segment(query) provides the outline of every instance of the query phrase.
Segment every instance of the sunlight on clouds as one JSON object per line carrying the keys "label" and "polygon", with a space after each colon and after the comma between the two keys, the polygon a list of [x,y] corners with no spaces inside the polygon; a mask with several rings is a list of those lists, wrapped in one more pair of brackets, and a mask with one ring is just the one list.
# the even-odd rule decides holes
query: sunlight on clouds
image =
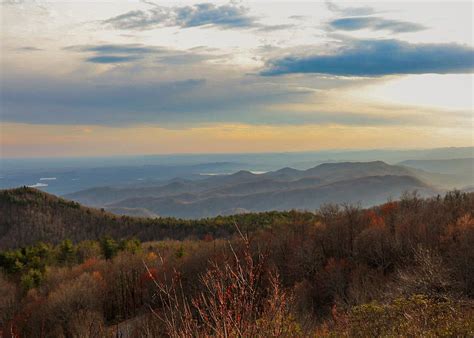
{"label": "sunlight on clouds", "polygon": [[[219,23],[219,16],[198,16],[203,22],[195,27],[175,19],[173,25],[160,24],[134,29],[123,29],[104,24],[112,18],[136,11],[150,16],[156,7],[151,1],[67,1],[29,2],[23,1],[16,6],[2,6],[3,30],[1,40],[3,54],[0,62],[3,88],[0,142],[2,156],[78,156],[83,155],[192,152],[243,152],[309,150],[347,148],[465,146],[473,144],[473,75],[407,75],[418,72],[470,72],[473,68],[467,56],[463,69],[458,68],[457,54],[442,55],[449,67],[439,67],[437,56],[442,52],[462,49],[463,55],[472,53],[472,3],[374,1],[364,4],[349,0],[331,7],[323,1],[277,2],[273,0],[241,1],[217,1],[218,5],[244,6],[236,14],[244,23],[231,28],[233,20]],[[295,74],[306,70],[298,67],[263,77],[259,75],[271,60],[299,60],[311,56],[311,73]],[[355,16],[371,17],[372,27],[352,30],[330,28],[330,22]],[[204,1],[164,1],[154,3],[169,7],[168,12]],[[353,52],[331,60],[330,67],[320,68],[321,61],[345,48]],[[407,49],[411,52],[396,65],[386,55],[388,49],[396,56]],[[431,67],[426,67],[426,60],[433,61]],[[361,72],[364,63],[369,65]]]}
{"label": "sunlight on clouds", "polygon": [[[290,122],[302,120],[309,122],[318,123],[332,122],[346,125],[375,126],[425,126],[429,128],[445,127],[454,128],[468,128],[472,123],[472,113],[469,104],[459,109],[446,113],[446,108],[439,106],[416,104],[410,101],[415,91],[407,92],[406,101],[400,97],[389,99],[389,93],[381,91],[386,84],[381,79],[373,81],[361,82],[345,88],[332,89],[319,92],[312,98],[302,102],[278,104],[266,106],[273,118],[291,116]],[[464,101],[469,100],[470,95],[464,92]],[[394,89],[393,96],[397,95],[397,89]]]}
{"label": "sunlight on clouds", "polygon": [[473,95],[472,97],[474,74],[448,74],[444,75],[432,74],[425,74],[423,75],[413,75],[394,78],[383,83],[368,86],[359,91],[358,94],[369,99],[382,102],[447,109],[452,110],[472,110],[473,104]]}

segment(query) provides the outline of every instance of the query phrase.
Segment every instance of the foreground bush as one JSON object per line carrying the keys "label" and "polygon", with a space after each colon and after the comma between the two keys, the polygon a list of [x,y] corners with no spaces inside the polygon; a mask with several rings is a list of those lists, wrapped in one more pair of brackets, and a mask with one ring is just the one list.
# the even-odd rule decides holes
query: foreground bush
{"label": "foreground bush", "polygon": [[301,333],[298,326],[292,318],[289,311],[289,305],[290,301],[287,295],[281,288],[277,274],[266,267],[266,255],[258,254],[255,258],[252,254],[248,238],[242,235],[243,248],[241,252],[237,252],[231,247],[232,255],[221,264],[213,261],[205,273],[199,276],[200,292],[193,297],[188,297],[180,287],[179,280],[175,281],[169,289],[165,283],[156,282],[160,299],[164,309],[154,312],[165,328],[165,334],[172,337],[205,337],[209,336],[222,337],[270,337],[295,336]]}
{"label": "foreground bush", "polygon": [[334,333],[354,337],[474,337],[474,311],[473,304],[467,304],[447,299],[436,299],[421,295],[414,295],[408,298],[399,298],[388,304],[382,304],[375,302],[358,306],[351,309],[346,317],[339,318],[338,326]]}
{"label": "foreground bush", "polygon": [[[236,336],[472,336],[473,299],[474,281],[474,195],[454,192],[442,197],[421,199],[414,195],[407,195],[401,200],[365,210],[354,206],[326,206],[315,214],[289,212],[290,217],[277,222],[268,214],[248,216],[244,239],[237,237],[206,236],[201,239],[169,240],[140,243],[135,240],[116,240],[105,237],[100,241],[62,242],[56,245],[45,243],[0,252],[0,337],[89,337]],[[236,217],[233,227],[242,225]]]}

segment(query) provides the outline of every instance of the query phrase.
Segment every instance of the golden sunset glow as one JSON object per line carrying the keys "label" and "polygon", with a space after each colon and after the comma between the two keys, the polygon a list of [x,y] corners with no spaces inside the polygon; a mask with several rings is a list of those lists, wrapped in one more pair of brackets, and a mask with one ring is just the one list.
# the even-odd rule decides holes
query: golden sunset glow
{"label": "golden sunset glow", "polygon": [[469,128],[460,134],[458,129],[442,128],[407,127],[388,126],[378,127],[331,125],[274,126],[235,124],[219,124],[179,129],[167,129],[156,126],[139,126],[123,128],[116,128],[92,126],[61,126],[14,124],[4,124],[2,132],[3,155],[7,157],[21,157],[66,156],[72,152],[81,156],[98,156],[104,153],[111,153],[119,155],[168,153],[199,153],[204,149],[210,153],[238,152],[307,151],[330,149],[398,148],[413,148],[413,143],[420,147],[446,146],[445,138],[449,138],[450,142],[449,146],[462,146],[471,142],[472,134]]}
{"label": "golden sunset glow", "polygon": [[266,152],[387,147],[472,146],[473,86],[472,6],[468,3],[419,3],[382,1],[362,4],[349,1],[336,5],[329,2],[227,2],[223,1],[202,5],[198,1],[166,2],[161,3],[128,1],[84,2],[2,2],[1,115],[1,157],[109,155],[150,153]]}

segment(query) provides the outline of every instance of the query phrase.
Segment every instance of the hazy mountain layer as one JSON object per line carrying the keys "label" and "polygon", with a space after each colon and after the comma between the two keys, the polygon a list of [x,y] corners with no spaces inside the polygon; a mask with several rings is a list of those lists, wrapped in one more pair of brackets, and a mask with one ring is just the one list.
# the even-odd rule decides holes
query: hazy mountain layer
{"label": "hazy mountain layer", "polygon": [[118,213],[146,216],[152,214],[167,216],[190,218],[210,217],[218,215],[256,211],[279,210],[313,210],[325,203],[357,203],[367,206],[383,202],[390,198],[397,198],[405,191],[418,190],[427,196],[439,192],[429,184],[437,175],[406,167],[390,165],[380,161],[373,162],[357,162],[327,163],[305,170],[286,168],[262,174],[255,174],[248,171],[240,171],[230,175],[220,175],[198,180],[175,179],[160,186],[145,187],[135,186],[120,188],[107,187],[90,189],[67,195],[65,197],[90,206],[103,207]]}
{"label": "hazy mountain layer", "polygon": [[[97,187],[146,187],[162,185],[167,181],[177,177],[192,179],[207,178],[207,175],[226,174],[243,170],[260,172],[265,171],[274,171],[284,167],[289,167],[301,170],[323,163],[355,161],[362,162],[381,160],[392,165],[407,160],[436,160],[474,158],[474,147],[464,148],[447,148],[416,150],[378,150],[299,152],[240,154],[203,154],[135,156],[88,158],[9,159],[0,157],[0,189],[14,188],[21,186],[35,186],[46,192],[62,195]],[[447,177],[439,177],[434,184],[447,188],[458,187],[474,184],[451,179]],[[291,175],[292,169],[280,173],[283,177],[287,174]],[[444,173],[442,171],[420,168],[428,171]]]}
{"label": "hazy mountain layer", "polygon": [[323,204],[330,203],[346,203],[359,204],[363,206],[369,206],[392,199],[398,199],[404,191],[418,190],[423,196],[433,195],[437,192],[416,178],[409,176],[391,176],[374,176],[338,181],[333,183],[307,188],[287,189],[244,195],[209,194],[204,197],[196,194],[192,200],[188,195],[183,198],[179,195],[171,197],[148,197],[127,199],[110,205],[114,207],[144,208],[162,216],[178,216],[184,218],[193,218],[212,217],[218,215],[234,213],[234,210],[253,212],[272,210],[315,210]]}

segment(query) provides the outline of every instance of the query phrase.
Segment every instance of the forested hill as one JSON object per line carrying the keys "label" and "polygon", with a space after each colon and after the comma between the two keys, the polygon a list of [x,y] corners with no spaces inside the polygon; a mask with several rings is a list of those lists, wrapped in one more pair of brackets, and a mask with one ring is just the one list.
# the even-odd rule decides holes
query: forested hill
{"label": "forested hill", "polygon": [[[320,216],[316,213],[295,211],[274,211],[258,213],[251,213],[194,220],[186,220],[174,218],[145,218],[115,215],[102,209],[96,209],[83,206],[76,202],[66,200],[33,188],[23,187],[9,190],[0,190],[0,249],[20,247],[34,244],[39,241],[57,243],[65,239],[69,239],[75,242],[86,240],[94,240],[109,236],[116,239],[136,238],[142,241],[148,241],[166,239],[201,239],[207,236],[218,238],[227,237],[236,231],[236,224],[244,231],[249,231],[277,226],[284,226],[313,223],[317,221]],[[474,201],[474,193],[464,193],[465,198],[470,201]]]}
{"label": "forested hill", "polygon": [[[81,206],[32,189],[1,191],[2,246],[10,246],[44,240],[33,245],[9,250],[0,249],[0,332],[15,333],[15,337],[107,337],[111,336],[148,337],[229,336],[228,332],[215,332],[212,327],[232,327],[231,336],[338,337],[474,337],[474,245],[474,193],[449,192],[445,195],[425,199],[406,193],[401,199],[367,209],[346,205],[326,205],[313,214],[296,212],[253,214],[186,222],[174,219],[145,219],[120,217]],[[51,242],[70,237],[75,240],[102,236],[107,233],[116,236],[135,236],[141,239],[158,239],[168,236],[203,236],[202,240],[140,242],[135,240],[115,241],[109,238],[75,243],[65,240],[54,246]],[[222,235],[233,230],[233,221],[245,230],[245,225],[267,229],[231,236],[226,240],[210,238],[210,234]],[[181,318],[187,321],[166,322],[164,318]],[[202,312],[220,316],[201,316]]]}
{"label": "forested hill", "polygon": [[166,239],[201,238],[208,235],[215,237],[225,237],[236,231],[235,224],[246,230],[251,230],[256,227],[263,228],[278,224],[283,224],[314,221],[316,215],[312,213],[296,212],[272,212],[245,214],[196,220],[184,220],[173,218],[143,218],[123,216],[118,216],[103,210],[85,207],[76,202],[66,200],[33,188],[24,187],[15,189],[0,191],[0,249],[11,248],[34,244],[39,241],[57,243],[65,239],[70,239],[76,242],[84,240],[91,240],[109,236],[119,239],[135,237],[143,241]]}

